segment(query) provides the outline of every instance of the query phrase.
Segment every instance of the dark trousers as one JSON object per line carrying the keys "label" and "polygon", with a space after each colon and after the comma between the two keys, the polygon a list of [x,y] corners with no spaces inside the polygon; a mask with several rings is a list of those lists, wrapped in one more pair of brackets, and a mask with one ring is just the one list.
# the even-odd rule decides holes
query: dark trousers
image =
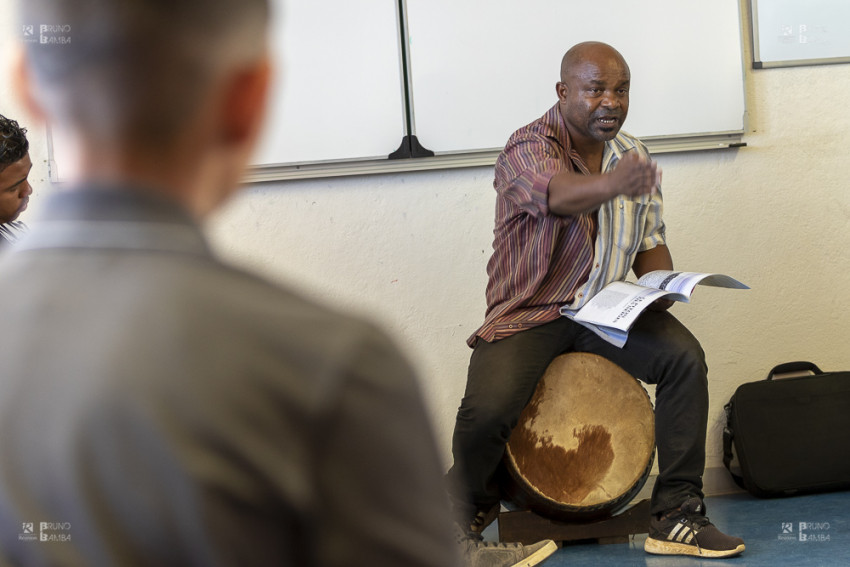
{"label": "dark trousers", "polygon": [[707,368],[703,351],[695,337],[669,312],[647,311],[639,317],[624,348],[620,349],[602,340],[592,332],[564,317],[492,343],[479,340],[471,357],[465,395],[458,411],[452,446],[454,464],[448,475],[449,486],[459,517],[470,517],[477,509],[488,508],[502,499],[496,477],[509,436],[550,362],[557,356],[566,352],[587,352],[597,354],[617,364],[634,377],[656,386],[655,415],[659,473],[652,495],[651,510],[655,514],[677,507],[690,496],[702,497],[702,476],[705,464],[705,447],[708,407]]}

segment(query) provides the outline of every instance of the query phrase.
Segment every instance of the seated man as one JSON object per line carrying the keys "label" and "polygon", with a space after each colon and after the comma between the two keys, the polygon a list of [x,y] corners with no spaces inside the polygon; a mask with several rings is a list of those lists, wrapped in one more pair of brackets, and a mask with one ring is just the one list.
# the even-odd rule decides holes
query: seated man
{"label": "seated man", "polygon": [[638,276],[656,269],[672,269],[672,260],[665,242],[659,172],[642,142],[620,131],[629,107],[630,70],[620,53],[606,44],[590,42],[574,46],[563,57],[557,102],[542,118],[514,132],[497,161],[494,186],[497,191],[494,252],[488,264],[487,311],[484,323],[468,341],[473,350],[466,389],[458,414],[453,439],[454,464],[448,475],[457,517],[472,536],[495,519],[501,497],[496,475],[511,431],[547,367],[556,356],[569,351],[593,352],[615,362],[636,378],[656,385],[656,440],[660,472],[652,494],[650,535],[645,546],[647,553],[726,557],[743,552],[743,540],[723,534],[705,516],[702,487],[708,407],[707,370],[703,351],[695,337],[667,310],[671,302],[660,302],[639,317],[624,348],[619,349],[558,312],[563,305],[578,309],[608,283],[625,278],[631,268]]}
{"label": "seated man", "polygon": [[29,146],[26,136],[26,130],[15,121],[0,115],[0,248],[17,241],[26,230],[25,223],[16,220],[26,208],[32,191],[28,178],[32,165],[28,152]]}

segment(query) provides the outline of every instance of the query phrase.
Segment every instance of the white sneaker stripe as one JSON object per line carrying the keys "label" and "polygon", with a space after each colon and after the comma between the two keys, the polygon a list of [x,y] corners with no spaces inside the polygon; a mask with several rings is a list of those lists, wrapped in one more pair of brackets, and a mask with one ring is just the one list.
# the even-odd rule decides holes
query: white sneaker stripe
{"label": "white sneaker stripe", "polygon": [[668,540],[675,541],[680,530],[684,527],[683,524],[677,524],[671,531],[668,535],[667,538]]}

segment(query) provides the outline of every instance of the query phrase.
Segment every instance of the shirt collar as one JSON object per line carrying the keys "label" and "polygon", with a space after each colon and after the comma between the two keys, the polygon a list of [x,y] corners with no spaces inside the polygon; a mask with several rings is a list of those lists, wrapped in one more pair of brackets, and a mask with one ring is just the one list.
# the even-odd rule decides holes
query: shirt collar
{"label": "shirt collar", "polygon": [[174,202],[154,194],[142,187],[124,186],[88,185],[58,191],[47,199],[40,215],[31,225],[30,233],[18,243],[17,250],[56,248],[87,248],[165,251],[209,255],[210,251],[199,226],[187,211]]}

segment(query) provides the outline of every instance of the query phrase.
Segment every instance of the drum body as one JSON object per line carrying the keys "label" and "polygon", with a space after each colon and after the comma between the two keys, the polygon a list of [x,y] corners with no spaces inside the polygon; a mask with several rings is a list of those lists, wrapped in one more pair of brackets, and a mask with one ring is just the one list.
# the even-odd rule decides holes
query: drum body
{"label": "drum body", "polygon": [[507,475],[502,484],[508,502],[553,519],[568,521],[595,521],[612,515],[627,505],[642,488],[652,468],[655,449],[654,413],[648,394],[639,382],[617,365],[602,357],[588,353],[568,353],[555,358],[543,376],[511,435],[504,459]]}

